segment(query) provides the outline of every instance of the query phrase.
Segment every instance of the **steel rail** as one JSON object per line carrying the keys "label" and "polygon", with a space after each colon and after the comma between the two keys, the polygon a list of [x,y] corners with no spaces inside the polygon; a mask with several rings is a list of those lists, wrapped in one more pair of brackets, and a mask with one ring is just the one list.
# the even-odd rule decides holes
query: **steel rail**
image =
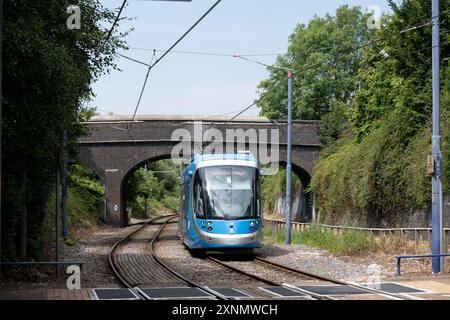
{"label": "steel rail", "polygon": [[[214,297],[220,300],[228,300],[226,297],[214,291],[200,285],[186,278],[169,267],[157,256],[155,248],[156,243],[163,230],[169,222],[177,217],[179,215],[168,215],[155,218],[143,223],[141,226],[114,244],[108,254],[108,261],[113,274],[122,286],[134,291],[137,291],[138,296],[142,299],[146,300],[149,298],[144,295],[139,287],[134,287],[119,270],[116,264],[114,257],[116,251],[119,246],[128,241],[136,234],[141,231],[146,227],[161,219],[168,218],[163,223],[150,242],[151,245],[150,252],[155,261],[167,271],[190,286],[198,288],[210,294]],[[136,225],[141,223],[137,223]]]}
{"label": "steel rail", "polygon": [[406,296],[400,294],[396,294],[368,287],[363,286],[358,284],[351,283],[330,278],[320,275],[315,274],[305,271],[289,267],[266,259],[259,257],[255,257],[255,260],[278,268],[313,278],[324,281],[329,282],[336,284],[348,286],[357,289],[365,291],[369,293],[388,296],[396,299],[407,300],[412,300],[412,297]]}
{"label": "steel rail", "polygon": [[130,289],[133,289],[133,287],[120,272],[116,266],[114,255],[116,250],[119,246],[127,241],[134,235],[149,225],[160,219],[169,217],[171,216],[160,216],[162,217],[157,217],[150,220],[146,222],[140,227],[131,233],[114,244],[108,254],[108,262],[114,275],[121,285]]}
{"label": "steel rail", "polygon": [[165,222],[151,241],[151,253],[154,259],[164,268],[178,278],[192,287],[198,288],[212,295],[220,300],[232,300],[206,287],[202,286],[187,278],[183,276],[171,268],[159,258],[156,254],[155,246],[158,238],[169,221],[177,217],[173,217],[166,220]]}
{"label": "steel rail", "polygon": [[[210,256],[206,259],[220,265],[228,268],[234,271],[256,280],[267,284],[273,286],[282,287],[286,287],[284,284],[272,281],[261,277],[238,268],[219,260]],[[309,291],[298,288],[295,289],[300,292],[298,293],[303,293],[308,295],[315,299],[320,300],[336,300],[331,297],[319,295]],[[287,288],[292,290],[294,288],[288,287]]]}

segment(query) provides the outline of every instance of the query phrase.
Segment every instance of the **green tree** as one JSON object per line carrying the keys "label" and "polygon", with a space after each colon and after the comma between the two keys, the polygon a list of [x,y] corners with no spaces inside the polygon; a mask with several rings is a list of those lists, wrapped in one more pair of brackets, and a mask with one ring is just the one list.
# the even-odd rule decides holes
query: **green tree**
{"label": "green tree", "polygon": [[160,213],[157,211],[166,211],[177,212],[179,205],[179,195],[180,187],[179,178],[180,168],[168,160],[161,160],[147,164],[147,171],[143,168],[138,169],[131,175],[126,184],[125,190],[127,199],[127,205],[132,211],[132,216],[139,217],[148,217],[145,213],[145,199],[149,200],[147,203],[150,208],[148,214]]}
{"label": "green tree", "polygon": [[[381,39],[364,51],[364,56],[361,62],[361,70],[358,77],[361,84],[361,88],[356,95],[350,117],[355,132],[359,139],[370,132],[378,120],[394,111],[408,118],[409,124],[402,128],[404,139],[412,138],[415,132],[421,128],[430,117],[432,108],[431,53],[431,25],[426,23],[431,20],[431,1],[409,0],[399,5],[393,1],[389,1],[394,13],[387,21],[385,26],[378,33],[376,38]],[[450,25],[444,14],[441,20],[441,31],[442,39],[448,39]],[[448,41],[443,41],[443,58],[447,56],[448,48]],[[449,0],[441,0],[441,6],[446,9],[450,4]],[[418,29],[407,32],[402,31],[416,25],[421,25]],[[442,71],[449,61],[442,60]]]}
{"label": "green tree", "polygon": [[[28,257],[41,257],[43,252],[42,223],[46,214],[45,208],[53,189],[56,165],[55,155],[58,142],[63,131],[67,132],[71,154],[74,158],[74,148],[77,137],[84,132],[80,123],[89,112],[83,107],[85,101],[92,97],[91,85],[102,74],[115,67],[114,54],[117,49],[126,47],[122,39],[126,34],[114,33],[106,42],[101,53],[99,49],[108,32],[101,25],[111,25],[115,17],[115,12],[104,8],[98,0],[79,0],[75,1],[63,0],[5,0],[2,20],[3,34],[3,75],[2,162],[2,254],[3,259],[16,259],[17,230],[19,223],[19,212],[26,206],[28,227]],[[69,15],[66,11],[70,5],[78,5],[81,10],[81,29],[68,29],[66,23]]]}
{"label": "green tree", "polygon": [[[316,120],[324,120],[321,133],[323,143],[329,143],[335,140],[345,127],[346,117],[346,110],[350,105],[357,88],[358,81],[357,76],[359,70],[362,53],[354,48],[368,41],[371,37],[372,31],[367,28],[367,18],[359,7],[343,6],[337,9],[335,16],[327,14],[324,18],[315,16],[307,25],[299,24],[289,39],[289,47],[287,53],[277,58],[277,65],[294,70],[293,103],[293,119]],[[262,109],[262,114],[270,118],[285,118],[287,113],[287,75],[285,71],[269,67],[270,74],[268,79],[262,81],[259,85],[261,99],[258,104]]]}
{"label": "green tree", "polygon": [[[358,77],[361,87],[357,93],[348,113],[355,135],[339,140],[339,147],[324,154],[317,167],[312,182],[317,208],[324,220],[331,223],[365,224],[378,227],[384,222],[394,225],[405,225],[413,209],[421,208],[428,209],[431,202],[431,181],[426,170],[426,158],[431,152],[432,69],[431,34],[431,1],[413,0],[405,0],[400,4],[390,1],[394,14],[386,18],[384,26],[374,37],[378,40],[372,45],[365,48]],[[449,176],[448,163],[450,134],[449,101],[449,66],[447,57],[450,53],[448,42],[450,35],[450,23],[444,14],[441,19],[442,58],[441,62],[442,78],[442,124],[445,183],[447,189]],[[450,4],[449,0],[442,0],[441,5],[446,9]],[[420,26],[411,30],[411,26]]]}

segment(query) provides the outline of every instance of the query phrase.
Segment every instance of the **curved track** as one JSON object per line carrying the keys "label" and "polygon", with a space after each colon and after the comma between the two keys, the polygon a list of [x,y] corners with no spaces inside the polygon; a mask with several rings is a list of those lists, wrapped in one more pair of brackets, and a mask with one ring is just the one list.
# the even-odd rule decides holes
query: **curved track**
{"label": "curved track", "polygon": [[[220,300],[226,300],[225,297],[210,289],[199,285],[191,280],[184,277],[164,263],[155,253],[155,246],[162,231],[170,221],[178,217],[177,215],[166,216],[158,217],[148,221],[127,236],[115,243],[108,254],[108,262],[114,275],[121,285],[135,291],[141,299],[148,299],[140,293],[139,287],[145,285],[155,285],[155,284],[167,286],[172,285],[185,285],[198,288],[210,294]],[[141,243],[146,241],[149,245],[149,250],[148,254],[130,254],[126,251],[120,252],[121,248],[127,245],[134,246]],[[140,233],[143,233],[146,229],[151,227],[155,228],[158,224],[162,225],[152,234],[151,238],[139,238]]]}
{"label": "curved track", "polygon": [[[155,247],[164,228],[179,215],[172,215],[155,218],[144,223],[126,237],[115,243],[108,254],[108,261],[114,275],[121,285],[135,291],[143,300],[147,297],[138,289],[146,286],[153,287],[187,286],[198,288],[210,294],[218,300],[228,300],[224,296],[185,277],[164,262],[156,253]],[[280,281],[275,281],[254,270],[274,269],[286,275],[285,279],[313,280],[330,285],[335,284],[350,287],[364,291],[370,294],[380,296],[384,298],[397,300],[414,299],[410,296],[395,294],[362,286],[358,284],[345,282],[310,273],[302,270],[296,269],[256,256],[253,260],[247,261],[242,265],[235,261],[225,262],[214,257],[207,255],[206,260],[227,268],[240,275],[271,286],[280,286],[300,291],[313,299],[322,300],[335,300],[335,298],[316,294]]]}

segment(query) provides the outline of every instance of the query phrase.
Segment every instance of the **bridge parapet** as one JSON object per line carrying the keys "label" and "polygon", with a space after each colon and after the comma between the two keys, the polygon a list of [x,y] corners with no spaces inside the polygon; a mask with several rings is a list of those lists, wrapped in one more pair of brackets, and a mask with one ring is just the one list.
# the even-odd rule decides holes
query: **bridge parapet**
{"label": "bridge parapet", "polygon": [[[140,166],[145,162],[169,158],[174,147],[179,143],[178,139],[173,140],[172,134],[178,130],[188,133],[196,143],[200,139],[204,144],[208,144],[207,133],[211,130],[221,134],[223,144],[228,144],[227,133],[239,130],[245,134],[256,133],[258,143],[265,139],[271,146],[272,135],[277,134],[279,138],[276,143],[279,154],[276,161],[283,166],[286,162],[286,147],[287,127],[286,122],[269,120],[263,117],[241,117],[229,123],[229,117],[191,116],[137,116],[134,122],[130,116],[97,116],[85,123],[89,134],[80,138],[78,144],[81,156],[81,162],[96,172],[104,183],[106,196],[105,219],[115,225],[126,226],[128,222],[126,208],[126,201],[123,189],[128,177]],[[293,171],[298,175],[304,186],[308,185],[321,148],[318,135],[319,123],[315,121],[294,121],[293,126],[293,135],[292,158]],[[234,139],[232,144],[237,147]],[[197,136],[200,130],[200,138]]]}
{"label": "bridge parapet", "polygon": [[[80,138],[80,143],[111,143],[128,142],[133,139],[136,142],[161,141],[171,141],[171,135],[175,130],[184,129],[188,131],[194,138],[194,127],[200,125],[203,133],[211,129],[219,130],[225,139],[227,130],[255,130],[259,138],[259,134],[265,134],[263,130],[266,130],[270,137],[271,130],[278,130],[280,139],[280,144],[286,144],[287,130],[286,122],[276,120],[272,120],[262,117],[245,117],[228,122],[229,117],[212,117],[202,116],[198,117],[188,116],[142,116],[136,117],[135,121],[131,122],[131,117],[121,116],[98,116],[85,123],[90,132],[88,136]],[[318,133],[319,122],[315,121],[293,121],[293,145],[302,146],[315,146],[320,147],[320,143]]]}

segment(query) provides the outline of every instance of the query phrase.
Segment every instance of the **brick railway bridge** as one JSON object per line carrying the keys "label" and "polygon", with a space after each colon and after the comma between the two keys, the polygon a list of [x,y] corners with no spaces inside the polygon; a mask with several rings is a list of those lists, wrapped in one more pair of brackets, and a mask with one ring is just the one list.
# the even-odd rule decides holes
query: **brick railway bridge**
{"label": "brick railway bridge", "polygon": [[[198,143],[198,127],[204,132],[214,132],[222,135],[223,140],[211,139],[218,143],[232,145],[235,149],[243,147],[235,137],[227,137],[227,133],[234,129],[242,129],[244,133],[257,132],[259,142],[267,137],[269,148],[273,145],[278,148],[279,158],[277,165],[286,166],[286,144],[287,128],[285,121],[276,121],[261,117],[244,117],[228,122],[229,118],[210,116],[138,116],[131,122],[131,116],[95,116],[85,124],[88,134],[79,139],[78,145],[81,163],[95,172],[103,182],[105,190],[105,220],[113,225],[123,227],[128,225],[128,214],[126,208],[126,196],[124,192],[124,187],[129,177],[140,167],[149,162],[165,159],[170,159],[173,148],[180,144],[180,138],[172,137],[175,130],[180,129],[194,137],[192,143],[194,151],[194,143]],[[318,135],[319,122],[314,121],[293,121],[293,134],[292,167],[293,171],[300,179],[302,186],[307,186],[310,181],[315,163],[321,148]],[[302,220],[306,220],[312,216],[312,204],[307,194],[301,192],[304,206],[302,210]],[[271,139],[272,135],[278,129],[279,143],[273,143]],[[205,146],[211,143],[207,138],[203,137],[201,144]],[[246,143],[247,148],[251,147]]]}

